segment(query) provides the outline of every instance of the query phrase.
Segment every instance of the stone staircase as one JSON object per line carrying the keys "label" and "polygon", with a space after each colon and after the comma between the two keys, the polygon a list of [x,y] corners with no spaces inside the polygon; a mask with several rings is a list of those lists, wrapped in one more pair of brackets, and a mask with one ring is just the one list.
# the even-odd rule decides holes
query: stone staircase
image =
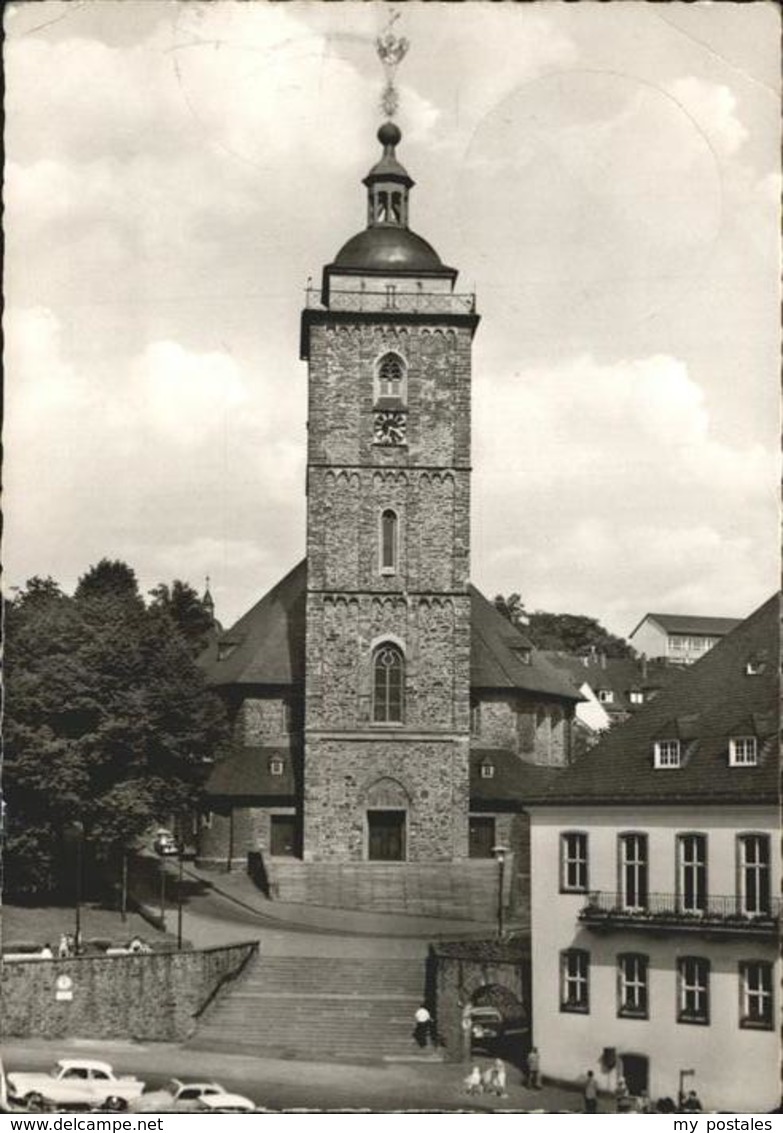
{"label": "stone staircase", "polygon": [[273,859],[269,867],[270,895],[281,901],[359,910],[493,922],[497,911],[498,870],[495,861],[483,859],[469,859],[457,862],[434,863],[334,862],[304,862],[292,859]]}
{"label": "stone staircase", "polygon": [[242,976],[206,1012],[188,1045],[193,1048],[225,1050],[270,1057],[355,1062],[433,1058],[433,1051],[422,1052],[413,1040],[413,1014],[424,998],[425,966],[424,958],[267,956],[261,953],[249,963]]}

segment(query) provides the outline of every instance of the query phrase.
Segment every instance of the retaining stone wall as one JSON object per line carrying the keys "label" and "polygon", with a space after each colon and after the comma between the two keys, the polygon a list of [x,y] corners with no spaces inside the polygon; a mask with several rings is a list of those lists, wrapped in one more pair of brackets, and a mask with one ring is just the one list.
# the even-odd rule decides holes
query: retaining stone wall
{"label": "retaining stone wall", "polygon": [[[195,1029],[197,1016],[225,980],[235,977],[258,947],[253,943],[199,950],[122,956],[76,957],[67,959],[14,961],[3,964],[0,976],[0,1025],[3,1037],[56,1039],[70,1037],[171,1042],[185,1040]],[[72,981],[72,1000],[57,999],[56,980],[65,975]]]}

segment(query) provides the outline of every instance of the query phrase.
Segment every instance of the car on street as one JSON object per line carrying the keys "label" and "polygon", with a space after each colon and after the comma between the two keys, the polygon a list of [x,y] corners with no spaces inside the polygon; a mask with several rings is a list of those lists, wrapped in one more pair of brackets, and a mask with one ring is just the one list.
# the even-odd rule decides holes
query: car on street
{"label": "car on street", "polygon": [[110,1063],[91,1059],[60,1059],[49,1072],[11,1072],[6,1075],[9,1100],[23,1103],[28,1109],[39,1110],[52,1106],[89,1109],[98,1107],[116,1111],[126,1110],[131,1103],[141,1096],[145,1083],[133,1076],[116,1076]]}
{"label": "car on street", "polygon": [[164,1088],[144,1093],[133,1106],[134,1113],[182,1112],[253,1112],[256,1107],[255,1103],[247,1097],[229,1092],[217,1082],[185,1082],[174,1077]]}
{"label": "car on street", "polygon": [[176,856],[179,852],[179,846],[174,836],[169,830],[161,828],[156,831],[155,837],[153,843],[153,847],[156,853],[160,856]]}

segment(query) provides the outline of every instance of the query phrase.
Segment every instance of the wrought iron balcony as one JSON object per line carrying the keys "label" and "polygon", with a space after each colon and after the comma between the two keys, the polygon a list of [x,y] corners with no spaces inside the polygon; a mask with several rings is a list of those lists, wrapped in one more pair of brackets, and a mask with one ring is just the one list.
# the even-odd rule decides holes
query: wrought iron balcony
{"label": "wrought iron balcony", "polygon": [[697,906],[692,902],[688,903],[679,895],[654,893],[648,894],[642,906],[629,906],[623,894],[609,891],[594,891],[589,894],[587,904],[579,911],[578,920],[597,933],[624,930],[652,933],[693,932],[713,936],[777,936],[781,903],[779,898],[773,898],[759,906],[760,911],[749,911],[740,896],[711,896]]}
{"label": "wrought iron balcony", "polygon": [[[475,293],[454,294],[449,292],[403,291],[397,289],[386,291],[345,291],[330,289],[328,309],[332,311],[386,313],[455,314],[475,314]],[[306,309],[315,310],[327,309],[322,302],[322,294],[320,288],[306,288]]]}

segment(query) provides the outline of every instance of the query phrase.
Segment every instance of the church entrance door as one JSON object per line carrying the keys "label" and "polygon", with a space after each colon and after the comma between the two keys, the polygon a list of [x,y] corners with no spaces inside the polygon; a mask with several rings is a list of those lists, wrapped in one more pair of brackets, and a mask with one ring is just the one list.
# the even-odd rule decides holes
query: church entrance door
{"label": "church entrance door", "polygon": [[367,812],[368,834],[368,856],[370,861],[405,861],[405,836],[406,814],[405,810],[371,810]]}

